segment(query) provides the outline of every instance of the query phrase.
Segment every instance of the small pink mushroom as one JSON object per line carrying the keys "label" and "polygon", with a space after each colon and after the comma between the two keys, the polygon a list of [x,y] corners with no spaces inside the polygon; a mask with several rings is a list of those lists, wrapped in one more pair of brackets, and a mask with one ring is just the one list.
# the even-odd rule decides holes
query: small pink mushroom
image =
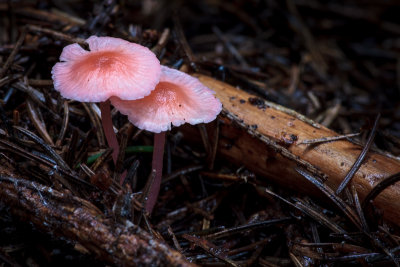
{"label": "small pink mushroom", "polygon": [[123,100],[117,97],[111,97],[110,101],[120,112],[128,116],[128,119],[139,128],[156,133],[154,136],[153,169],[155,173],[154,181],[151,185],[149,191],[149,196],[145,207],[147,212],[151,213],[156,201],[159,191],[161,182],[163,157],[165,137],[165,131],[170,130],[172,126],[179,126],[187,122],[191,124],[206,123],[213,121],[220,112],[222,108],[221,102],[214,96],[214,92],[202,84],[198,79],[177,70],[162,66],[160,81],[150,95],[138,100]]}
{"label": "small pink mushroom", "polygon": [[77,43],[65,46],[60,56],[60,62],[56,63],[52,70],[52,76],[54,83],[54,87],[63,97],[83,102],[100,102],[103,126],[109,146],[113,148],[113,158],[115,163],[117,158],[119,149],[117,140],[112,128],[112,124],[108,99],[113,96],[126,100],[133,100],[145,97],[155,88],[159,81],[161,70],[159,61],[154,54],[146,47],[117,38],[91,36],[85,41],[88,43],[90,51],[85,50]]}
{"label": "small pink mushroom", "polygon": [[101,102],[105,101],[113,95],[125,100],[133,100],[141,98],[150,94],[159,81],[160,73],[160,65],[159,61],[154,54],[146,47],[117,38],[91,36],[85,41],[88,43],[90,51],[85,50],[77,43],[65,46],[60,56],[60,62],[56,63],[52,70],[52,76],[54,83],[54,88],[61,93],[63,97],[83,102]]}
{"label": "small pink mushroom", "polygon": [[160,80],[151,94],[141,99],[130,101],[123,100],[117,97],[110,98],[112,104],[122,113],[128,116],[128,119],[138,128],[157,133],[164,131],[170,130],[172,126],[179,126],[185,123],[195,124],[202,123],[207,123],[213,121],[220,112],[222,107],[220,101],[214,96],[214,92],[205,86],[197,79],[189,75],[177,70],[162,66]]}

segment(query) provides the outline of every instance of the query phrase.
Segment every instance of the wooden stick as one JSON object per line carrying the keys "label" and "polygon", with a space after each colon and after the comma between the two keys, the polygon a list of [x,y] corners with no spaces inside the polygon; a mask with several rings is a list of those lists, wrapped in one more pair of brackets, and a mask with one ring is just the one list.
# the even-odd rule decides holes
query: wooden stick
{"label": "wooden stick", "polygon": [[[239,165],[244,166],[259,175],[268,178],[274,182],[292,189],[308,194],[318,195],[318,190],[295,171],[295,167],[305,168],[314,175],[321,178],[329,186],[335,190],[342,181],[359,155],[362,147],[346,140],[311,145],[303,144],[295,145],[303,141],[340,135],[321,125],[315,126],[313,122],[306,120],[292,112],[288,112],[276,105],[268,102],[237,88],[203,75],[196,75],[203,84],[214,90],[224,107],[223,115],[219,117],[222,121],[217,156],[225,158]],[[351,182],[356,189],[361,200],[384,178],[394,174],[400,172],[400,161],[389,155],[369,151],[361,167],[355,174]],[[374,201],[375,206],[384,212],[383,217],[400,226],[400,201],[393,201],[400,198],[400,184],[394,184],[382,192]],[[182,127],[183,130],[191,133],[184,136],[191,137],[196,135],[195,128],[187,127]]]}
{"label": "wooden stick", "polygon": [[[74,196],[66,191],[62,192],[35,182],[1,174],[0,179],[0,198],[4,204],[10,207],[11,212],[21,219],[26,220],[45,232],[50,232],[67,240],[78,243],[91,253],[109,264],[119,266],[195,266],[186,260],[182,254],[170,248],[160,240],[152,238],[147,232],[136,226],[130,227],[118,224],[108,218],[96,207],[86,200]],[[3,168],[0,168],[3,174]]]}

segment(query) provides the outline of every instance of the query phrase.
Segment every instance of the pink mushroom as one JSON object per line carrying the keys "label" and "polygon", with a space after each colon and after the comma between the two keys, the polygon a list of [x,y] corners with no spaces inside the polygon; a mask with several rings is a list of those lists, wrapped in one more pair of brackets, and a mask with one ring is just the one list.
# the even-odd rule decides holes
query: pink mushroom
{"label": "pink mushroom", "polygon": [[156,133],[154,137],[153,170],[155,173],[154,183],[150,186],[149,198],[146,204],[146,211],[151,213],[156,201],[160,186],[162,171],[162,161],[164,149],[165,131],[170,130],[172,126],[179,126],[187,122],[191,124],[206,123],[213,121],[220,112],[222,108],[220,101],[214,96],[214,92],[202,84],[198,79],[177,70],[162,66],[160,80],[155,89],[146,97],[136,100],[124,100],[114,96],[110,98],[111,103],[122,113],[128,116],[129,121],[141,129],[147,130]]}
{"label": "pink mushroom", "polygon": [[113,158],[115,163],[119,150],[118,142],[112,128],[112,124],[108,99],[113,96],[126,100],[133,100],[145,97],[151,93],[159,81],[161,70],[159,61],[153,53],[146,47],[117,38],[91,36],[85,41],[88,43],[90,51],[85,50],[77,43],[65,46],[60,56],[60,62],[56,63],[52,70],[52,76],[54,83],[54,87],[63,97],[83,102],[100,102],[103,126],[109,146],[113,148]]}

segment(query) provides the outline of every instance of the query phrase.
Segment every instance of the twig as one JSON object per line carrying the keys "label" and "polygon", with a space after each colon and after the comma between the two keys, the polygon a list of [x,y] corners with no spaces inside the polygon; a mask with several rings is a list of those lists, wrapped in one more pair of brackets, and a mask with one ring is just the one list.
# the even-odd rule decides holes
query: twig
{"label": "twig", "polygon": [[87,47],[88,45],[85,41],[85,39],[80,38],[76,37],[53,30],[52,29],[44,28],[34,25],[27,25],[27,28],[29,31],[43,33],[50,35],[60,40],[67,41],[65,42],[72,43],[77,43],[83,46],[83,47]]}
{"label": "twig", "polygon": [[196,71],[197,71],[196,60],[196,58],[192,50],[189,45],[185,36],[183,30],[181,23],[177,15],[175,15],[174,17],[173,15],[173,20],[175,28],[175,31],[178,38],[178,40],[182,46],[183,49],[186,55],[186,56],[190,62],[190,66]]}
{"label": "twig", "polygon": [[74,173],[73,172],[66,162],[62,159],[60,155],[57,154],[51,146],[46,143],[40,138],[33,133],[21,127],[17,126],[13,127],[32,140],[45,150],[52,158],[59,165],[64,169],[70,172],[70,173]]}
{"label": "twig", "polygon": [[356,136],[360,135],[360,133],[354,133],[350,134],[342,135],[339,136],[325,137],[314,139],[303,140],[297,143],[296,144],[296,145],[307,144],[314,144],[323,143],[345,139]]}
{"label": "twig", "polygon": [[364,232],[369,232],[369,229],[368,224],[365,218],[364,213],[362,209],[356,188],[355,188],[353,184],[351,187],[351,191],[353,196],[354,201],[356,210],[360,219],[361,224]]}
{"label": "twig", "polygon": [[315,185],[338,206],[349,219],[353,222],[355,226],[361,229],[361,223],[358,217],[355,213],[353,209],[345,202],[337,196],[333,190],[319,181],[313,177],[308,173],[298,168],[294,169],[305,178],[309,181]]}
{"label": "twig", "polygon": [[225,252],[221,249],[209,241],[208,241],[204,239],[193,236],[186,234],[182,235],[183,239],[184,238],[205,250],[206,252],[215,257],[225,262],[231,266],[238,267],[238,266],[235,262],[228,258]]}
{"label": "twig", "polygon": [[25,38],[27,32],[25,26],[22,30],[22,31],[19,38],[16,43],[12,51],[0,71],[0,79],[3,78],[3,77],[11,65],[23,42]]}
{"label": "twig", "polygon": [[186,175],[186,174],[200,170],[204,168],[204,166],[202,165],[192,165],[194,166],[189,166],[175,171],[169,175],[163,178],[162,183],[163,184],[168,182],[182,175]]}
{"label": "twig", "polygon": [[223,230],[206,236],[207,239],[217,239],[245,231],[262,228],[281,223],[285,223],[291,220],[293,218],[287,217],[282,217],[284,218],[272,219],[264,221],[247,224],[234,227],[226,229]]}
{"label": "twig", "polygon": [[53,140],[52,139],[46,129],[46,127],[44,123],[40,119],[38,112],[35,107],[31,100],[27,99],[26,103],[27,105],[27,110],[29,117],[31,120],[36,129],[42,138],[49,144],[53,146],[54,146]]}
{"label": "twig", "polygon": [[369,150],[370,146],[371,146],[375,136],[377,127],[378,127],[378,123],[380,118],[380,114],[378,114],[375,120],[373,127],[365,145],[359,156],[341,183],[336,191],[336,195],[339,195],[351,180],[355,174],[361,166],[364,159]]}
{"label": "twig", "polygon": [[165,28],[162,33],[156,45],[151,49],[153,53],[154,53],[159,57],[161,53],[161,52],[165,47],[167,45],[170,34],[170,30],[169,28]]}
{"label": "twig", "polygon": [[378,183],[368,194],[365,198],[362,204],[362,208],[365,212],[366,207],[385,189],[391,185],[395,184],[396,182],[400,181],[400,173],[397,173],[388,177],[387,177]]}
{"label": "twig", "polygon": [[101,125],[102,125],[100,120],[96,113],[93,109],[92,105],[89,104],[91,103],[86,103],[82,102],[81,104],[82,104],[88,114],[93,126],[96,130],[96,136],[98,140],[100,148],[101,147],[105,147],[105,140],[104,133],[105,132],[101,131],[102,127]]}
{"label": "twig", "polygon": [[334,232],[337,233],[341,233],[345,234],[346,232],[345,230],[338,225],[332,222],[327,216],[320,212],[312,208],[307,205],[302,201],[299,199],[293,199],[297,202],[293,203],[283,198],[277,194],[266,188],[265,187],[265,192],[277,198],[288,205],[302,212],[320,223],[320,224],[325,226],[330,229]]}
{"label": "twig", "polygon": [[60,146],[63,140],[68,126],[69,118],[69,109],[68,102],[66,101],[64,101],[63,106],[63,111],[64,109],[63,115],[62,126],[60,131],[56,142],[56,146]]}

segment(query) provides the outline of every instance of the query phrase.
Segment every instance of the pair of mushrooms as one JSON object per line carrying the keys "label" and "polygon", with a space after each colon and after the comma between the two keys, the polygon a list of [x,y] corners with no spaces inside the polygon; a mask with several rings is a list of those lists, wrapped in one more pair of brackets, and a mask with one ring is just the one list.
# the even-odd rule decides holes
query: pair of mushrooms
{"label": "pair of mushrooms", "polygon": [[153,196],[146,203],[146,211],[151,213],[156,201],[160,186],[162,171],[162,162],[165,138],[165,131],[170,130],[172,126],[179,126],[187,122],[191,124],[206,123],[213,121],[220,112],[222,108],[220,101],[214,96],[214,92],[205,86],[197,79],[177,70],[162,66],[156,56],[146,47],[117,38],[92,36],[86,40],[89,46],[90,51],[85,50],[78,43],[65,46],[60,56],[60,62],[56,63],[52,70],[52,76],[54,83],[54,87],[65,98],[83,102],[100,102],[103,127],[109,146],[113,148],[113,160],[116,161],[118,155],[119,147],[112,125],[109,102],[123,114],[127,115],[130,122],[139,128],[154,133],[153,171],[155,175],[154,181],[150,187],[149,196]]}

